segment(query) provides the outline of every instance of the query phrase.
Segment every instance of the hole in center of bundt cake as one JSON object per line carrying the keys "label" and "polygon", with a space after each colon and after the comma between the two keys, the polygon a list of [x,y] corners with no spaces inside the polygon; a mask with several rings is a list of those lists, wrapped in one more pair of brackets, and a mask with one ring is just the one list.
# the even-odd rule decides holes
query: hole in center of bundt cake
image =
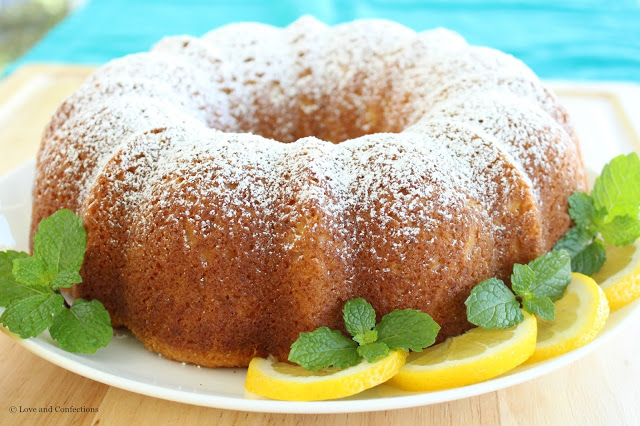
{"label": "hole in center of bundt cake", "polygon": [[[263,82],[253,79],[242,80],[241,84],[251,92],[259,91],[261,93],[241,107],[243,114],[234,115],[235,124],[228,128],[224,125],[216,127],[224,131],[252,133],[283,142],[293,142],[302,138],[311,136],[324,140],[337,143],[374,133],[398,133],[406,128],[412,114],[408,110],[409,103],[405,96],[400,99],[389,91],[367,86],[364,82],[368,81],[367,76],[360,76],[347,91],[336,90],[319,93],[314,88],[313,81],[316,77],[311,69],[307,68],[301,72],[300,78],[308,79],[310,83],[309,87],[292,90],[279,81]],[[232,94],[235,90],[224,85],[218,90],[226,95]]]}

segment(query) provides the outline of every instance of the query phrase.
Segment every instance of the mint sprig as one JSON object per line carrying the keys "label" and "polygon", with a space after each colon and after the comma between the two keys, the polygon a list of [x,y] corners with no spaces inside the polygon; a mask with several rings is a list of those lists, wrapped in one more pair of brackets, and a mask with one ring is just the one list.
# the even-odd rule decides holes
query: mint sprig
{"label": "mint sprig", "polygon": [[599,270],[606,261],[605,243],[617,246],[632,244],[640,235],[640,220],[638,216],[640,209],[640,159],[636,153],[631,154],[617,156],[604,166],[602,173],[595,181],[591,195],[581,192],[574,192],[569,198],[569,213],[575,224],[557,243],[553,250],[565,250],[570,254],[572,271],[591,275]]}
{"label": "mint sprig", "polygon": [[526,265],[533,273],[521,288],[513,288],[517,295],[523,298],[536,296],[549,298],[553,302],[557,301],[563,296],[567,286],[571,280],[570,257],[567,252],[557,251],[556,252],[548,253],[538,257]]}
{"label": "mint sprig", "polygon": [[529,313],[538,315],[543,319],[551,321],[555,318],[555,307],[554,302],[561,298],[571,280],[570,255],[565,251],[555,251],[540,256],[526,265],[515,264],[511,278],[512,290],[501,280],[497,278],[491,278],[481,282],[473,288],[469,297],[465,302],[467,309],[467,320],[473,324],[488,329],[496,329],[513,327],[524,320],[518,299],[522,302],[522,308]]}
{"label": "mint sprig", "polygon": [[12,273],[14,259],[29,257],[27,253],[9,250],[5,252],[0,252],[0,306],[8,306],[14,299],[21,299],[38,293],[35,290],[28,287],[17,282]]}
{"label": "mint sprig", "polygon": [[555,306],[551,299],[547,297],[541,296],[531,296],[522,299],[522,305],[524,310],[532,314],[535,314],[539,316],[543,319],[549,321],[553,321],[555,317]]}
{"label": "mint sprig", "polygon": [[98,300],[87,301],[80,298],[75,300],[69,309],[64,309],[56,314],[53,322],[49,329],[52,338],[56,340],[59,346],[63,349],[70,352],[86,352],[93,353],[97,348],[107,346],[113,334],[109,313]]}
{"label": "mint sprig", "polygon": [[392,350],[401,349],[405,351],[412,351],[419,352],[433,344],[440,328],[430,315],[418,310],[411,309],[397,310],[397,309],[386,315],[381,320],[375,327],[378,334],[377,341],[385,344]]}
{"label": "mint sprig", "polygon": [[585,275],[592,275],[601,269],[606,260],[606,251],[604,243],[601,239],[594,239],[572,258],[571,263],[572,271],[581,273]]}
{"label": "mint sprig", "polygon": [[292,344],[289,356],[289,360],[304,366],[307,370],[314,371],[331,366],[339,368],[344,368],[358,364],[360,360],[360,356],[357,351],[358,344],[345,336],[338,330],[332,330],[327,327],[321,327],[309,333],[301,333],[298,339]]}
{"label": "mint sprig", "polygon": [[354,340],[358,341],[365,340],[364,335],[370,332],[376,324],[376,315],[372,306],[362,298],[356,298],[347,302],[343,308],[343,315],[346,328],[349,333],[354,336]]}
{"label": "mint sprig", "polygon": [[600,176],[595,180],[593,190],[591,196],[593,199],[596,209],[605,211],[605,222],[609,222],[613,217],[622,216],[629,216],[637,219],[639,208],[640,210],[640,159],[635,152],[628,155],[620,155],[612,159],[609,163],[605,165]]}
{"label": "mint sprig", "polygon": [[79,273],[86,249],[86,232],[83,226],[81,218],[69,210],[61,210],[41,221],[34,237],[33,256],[19,259],[14,262],[13,274],[17,281],[26,285],[36,285],[46,287],[50,287],[54,290],[60,287],[68,288],[75,284],[83,281]]}
{"label": "mint sprig", "polygon": [[331,367],[344,368],[356,365],[364,359],[368,362],[373,362],[387,356],[390,350],[410,350],[419,351],[433,344],[440,328],[436,322],[427,314],[414,309],[396,310],[384,316],[378,324],[375,323],[376,316],[373,307],[361,297],[347,302],[342,310],[346,329],[354,337],[350,339],[337,330],[321,327],[309,333],[301,333],[299,337],[292,345],[288,359],[311,371]]}
{"label": "mint sprig", "polygon": [[0,306],[6,308],[0,317],[0,322],[10,330],[23,338],[35,337],[47,329],[61,348],[72,352],[95,353],[97,349],[108,344],[113,334],[108,312],[98,300],[88,302],[78,298],[68,310],[58,288],[67,288],[83,280],[79,273],[86,249],[86,233],[80,217],[65,209],[57,212],[41,221],[34,238],[33,255],[14,251],[0,252]]}
{"label": "mint sprig", "polygon": [[511,290],[505,285],[503,281],[497,278],[491,278],[481,282],[473,288],[469,297],[465,302],[467,309],[467,320],[473,324],[492,329],[503,328],[507,328],[522,322],[523,316],[519,304]]}
{"label": "mint sprig", "polygon": [[52,292],[43,292],[13,301],[0,317],[0,321],[11,331],[17,334],[24,339],[37,336],[52,325],[55,315],[65,309],[63,296]]}
{"label": "mint sprig", "polygon": [[386,344],[382,342],[372,342],[364,345],[358,346],[357,350],[358,354],[371,363],[375,360],[380,359],[387,356],[390,352],[390,348]]}

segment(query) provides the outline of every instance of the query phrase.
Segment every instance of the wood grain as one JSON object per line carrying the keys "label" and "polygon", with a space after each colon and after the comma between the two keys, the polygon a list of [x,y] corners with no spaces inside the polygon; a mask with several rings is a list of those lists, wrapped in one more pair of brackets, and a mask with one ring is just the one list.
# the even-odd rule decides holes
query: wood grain
{"label": "wood grain", "polygon": [[[162,400],[133,393],[92,381],[56,366],[30,353],[11,338],[0,332],[0,425],[27,424],[64,425],[69,424],[109,425],[114,424],[196,424],[245,425],[262,424],[295,425],[313,423],[327,426],[385,424],[412,425],[416,424],[557,425],[637,425],[640,417],[640,338],[640,321],[635,321],[590,355],[573,364],[547,376],[500,391],[448,403],[402,410],[334,415],[290,415],[241,412],[199,407]],[[43,127],[60,101],[80,84],[92,69],[86,67],[30,66],[22,69],[0,84],[0,176],[35,155]],[[83,407],[98,410],[84,413],[9,413],[10,406],[28,408]]]}

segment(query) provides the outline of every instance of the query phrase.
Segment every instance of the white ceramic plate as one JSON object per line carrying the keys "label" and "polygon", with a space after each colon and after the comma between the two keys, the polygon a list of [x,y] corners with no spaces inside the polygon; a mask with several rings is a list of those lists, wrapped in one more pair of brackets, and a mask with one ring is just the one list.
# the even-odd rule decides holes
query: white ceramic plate
{"label": "white ceramic plate", "polygon": [[[499,377],[482,383],[449,390],[424,393],[406,392],[384,385],[351,397],[332,401],[308,402],[293,402],[266,400],[247,393],[244,389],[245,369],[208,369],[171,361],[145,350],[140,342],[127,333],[118,332],[108,347],[101,349],[94,355],[71,354],[59,349],[46,332],[37,338],[18,340],[28,350],[61,367],[97,381],[131,391],[156,397],[191,404],[237,410],[284,413],[334,413],[385,410],[433,404],[483,394],[527,381],[551,372],[583,357],[613,336],[626,322],[638,317],[640,300],[624,308],[612,313],[604,329],[592,343],[559,357],[530,366],[521,366]],[[621,102],[612,88],[603,96],[584,87],[564,84],[556,87],[571,111],[582,140],[584,156],[588,167],[598,171],[606,161],[617,153],[632,150],[637,139],[620,110]],[[0,180],[0,249],[12,248],[26,251],[31,209],[31,190],[35,162],[29,161]],[[606,142],[607,158],[599,155],[603,150],[602,141]]]}

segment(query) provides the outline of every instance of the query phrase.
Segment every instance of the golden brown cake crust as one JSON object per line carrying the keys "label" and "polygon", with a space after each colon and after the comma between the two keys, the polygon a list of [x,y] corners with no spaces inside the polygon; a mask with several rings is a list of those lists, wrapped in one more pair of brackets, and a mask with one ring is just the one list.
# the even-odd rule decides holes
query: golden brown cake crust
{"label": "golden brown cake crust", "polygon": [[549,250],[570,225],[566,197],[586,184],[577,140],[563,108],[524,64],[495,50],[469,46],[456,34],[441,29],[419,33],[387,21],[358,21],[329,28],[307,16],[282,29],[256,24],[233,24],[213,31],[202,38],[176,37],[162,40],[151,52],[129,56],[104,65],[58,109],[44,135],[36,172],[32,232],[41,219],[64,207],[80,213],[87,229],[87,254],[74,296],[102,300],[116,325],[127,326],[149,348],[170,358],[206,366],[246,366],[252,357],[272,354],[283,360],[299,333],[323,326],[342,329],[341,308],[348,299],[360,296],[371,302],[380,317],[394,309],[415,308],[429,313],[441,325],[440,340],[468,330],[464,302],[474,284],[491,276],[507,278],[515,262],[524,263]]}

